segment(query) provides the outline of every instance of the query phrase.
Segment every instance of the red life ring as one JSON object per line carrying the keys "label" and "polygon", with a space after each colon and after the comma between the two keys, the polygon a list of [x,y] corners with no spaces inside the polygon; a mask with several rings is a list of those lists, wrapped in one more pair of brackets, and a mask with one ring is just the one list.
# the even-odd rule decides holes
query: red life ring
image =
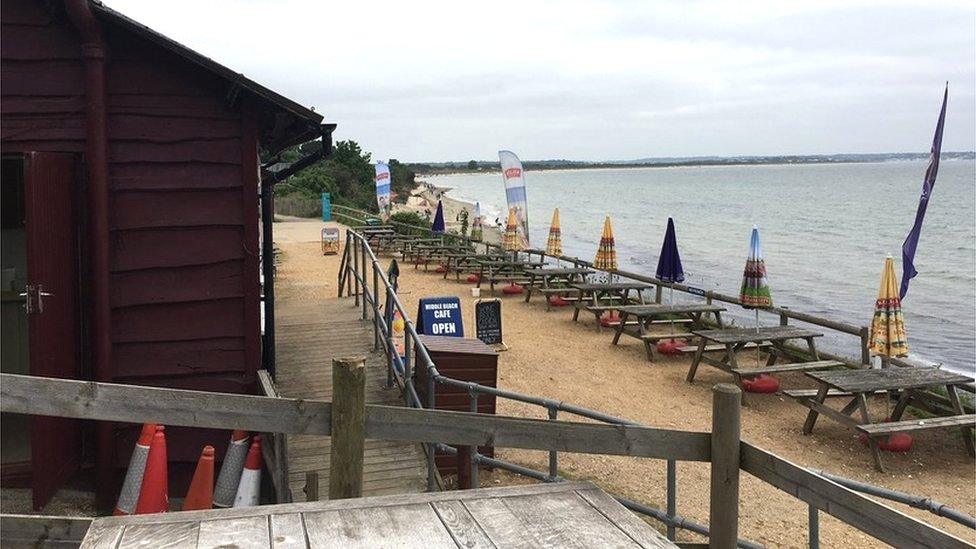
{"label": "red life ring", "polygon": [[[879,437],[876,441],[880,450],[896,453],[904,453],[910,451],[913,446],[914,440],[912,436],[906,433],[894,433],[883,438]],[[868,445],[869,437],[864,433],[860,433],[858,437],[862,444]],[[885,423],[891,421],[890,417],[885,419]]]}
{"label": "red life ring", "polygon": [[744,390],[752,393],[769,394],[777,392],[780,388],[780,381],[776,378],[765,374],[761,374],[754,378],[743,378],[741,383]]}

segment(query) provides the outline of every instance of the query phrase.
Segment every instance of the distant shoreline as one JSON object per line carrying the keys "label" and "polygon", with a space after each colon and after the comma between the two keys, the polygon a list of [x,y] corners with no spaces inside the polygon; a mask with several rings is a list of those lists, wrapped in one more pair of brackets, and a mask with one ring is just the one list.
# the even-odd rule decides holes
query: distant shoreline
{"label": "distant shoreline", "polygon": [[[748,166],[776,165],[846,164],[910,161],[927,160],[930,156],[926,153],[890,153],[884,154],[791,155],[773,156],[719,157],[669,158],[614,162],[590,162],[561,160],[523,161],[523,167],[527,170],[535,171],[552,170],[613,169]],[[478,169],[468,169],[463,162],[433,163],[410,163],[418,176],[489,173],[500,173],[498,162],[478,162]],[[954,160],[976,160],[976,152],[942,152],[941,161]]]}

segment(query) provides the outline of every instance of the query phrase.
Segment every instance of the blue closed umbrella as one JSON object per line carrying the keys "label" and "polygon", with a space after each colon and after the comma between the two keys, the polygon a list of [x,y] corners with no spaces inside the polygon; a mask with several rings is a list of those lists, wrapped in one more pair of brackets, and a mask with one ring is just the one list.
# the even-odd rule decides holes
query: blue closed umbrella
{"label": "blue closed umbrella", "polygon": [[665,282],[680,283],[685,279],[683,271],[680,257],[677,246],[675,229],[673,219],[669,217],[665,237],[662,246],[656,273],[656,278]]}
{"label": "blue closed umbrella", "polygon": [[435,215],[431,229],[433,233],[438,234],[443,234],[445,231],[445,223],[442,202],[438,200],[438,203]]}

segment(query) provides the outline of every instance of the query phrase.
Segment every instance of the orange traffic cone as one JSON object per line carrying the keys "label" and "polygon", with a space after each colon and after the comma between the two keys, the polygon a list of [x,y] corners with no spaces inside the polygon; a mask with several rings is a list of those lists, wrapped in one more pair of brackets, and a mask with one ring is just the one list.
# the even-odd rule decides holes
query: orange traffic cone
{"label": "orange traffic cone", "polygon": [[243,471],[241,475],[240,482],[234,502],[234,507],[242,507],[255,506],[259,504],[261,471],[263,461],[261,447],[261,439],[260,435],[255,435],[249,450]]}
{"label": "orange traffic cone", "polygon": [[135,514],[143,514],[164,512],[168,511],[168,494],[167,451],[165,435],[163,426],[157,426],[149,451],[144,476],[140,491]]}
{"label": "orange traffic cone", "polygon": [[117,504],[113,512],[115,516],[132,514],[135,510],[137,504],[152,440],[154,436],[156,424],[144,424],[139,438],[135,444]]}
{"label": "orange traffic cone", "polygon": [[214,448],[208,444],[203,450],[182,507],[182,511],[212,509],[213,505],[214,470]]}
{"label": "orange traffic cone", "polygon": [[231,442],[225,454],[221,468],[217,478],[213,501],[214,507],[224,508],[233,506],[244,464],[248,451],[248,432],[239,430],[234,430],[232,435]]}

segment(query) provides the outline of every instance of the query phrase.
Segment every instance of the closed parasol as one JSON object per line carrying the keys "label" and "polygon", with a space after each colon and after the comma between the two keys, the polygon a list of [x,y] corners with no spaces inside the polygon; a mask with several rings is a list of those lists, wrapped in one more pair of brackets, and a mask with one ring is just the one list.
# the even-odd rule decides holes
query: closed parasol
{"label": "closed parasol", "polygon": [[885,261],[873,316],[870,328],[870,340],[869,349],[875,355],[885,357],[895,357],[906,356],[909,350],[905,328],[898,283],[892,258],[890,254]]}
{"label": "closed parasol", "polygon": [[[669,303],[673,307],[674,288],[673,283],[681,283],[685,278],[677,245],[675,228],[673,219],[669,217],[665,236],[663,241],[655,277],[660,281],[671,283],[669,294]],[[685,343],[673,339],[669,342],[664,340],[658,343],[658,351],[667,354],[672,354]],[[674,318],[671,322],[671,334],[674,335]]]}
{"label": "closed parasol", "polygon": [[595,257],[594,264],[594,268],[612,271],[617,270],[618,266],[612,227],[610,217],[606,216],[598,249]]}
{"label": "closed parasol", "polygon": [[442,201],[438,201],[435,215],[433,221],[431,229],[432,232],[438,234],[443,234],[445,231],[445,224]]}
{"label": "closed parasol", "polygon": [[480,206],[480,202],[476,202],[474,212],[471,228],[471,240],[479,242],[483,240],[483,221]]}
{"label": "closed parasol", "polygon": [[[744,271],[742,284],[740,292],[740,303],[745,309],[755,309],[755,327],[757,334],[759,331],[759,309],[771,308],[773,305],[764,261],[761,247],[758,226],[754,225],[751,235],[749,253]],[[778,389],[778,381],[774,381],[771,377],[763,374],[754,379],[743,379],[743,389],[750,392],[760,390],[753,389],[755,381],[770,382]],[[758,345],[756,349],[757,365],[760,361],[760,350]]]}
{"label": "closed parasol", "polygon": [[518,236],[518,222],[514,208],[510,208],[507,220],[503,241],[503,247],[506,251],[517,252],[521,250],[521,242]]}
{"label": "closed parasol", "polygon": [[546,249],[546,254],[552,256],[561,256],[562,254],[559,209],[555,208],[553,213],[552,220],[549,232]]}

